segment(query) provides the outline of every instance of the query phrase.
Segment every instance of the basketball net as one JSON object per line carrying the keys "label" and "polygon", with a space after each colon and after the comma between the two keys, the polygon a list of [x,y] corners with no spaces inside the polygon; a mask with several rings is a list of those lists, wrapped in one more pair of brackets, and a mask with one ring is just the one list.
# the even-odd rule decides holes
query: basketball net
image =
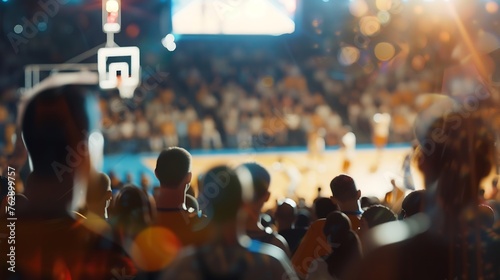
{"label": "basketball net", "polygon": [[134,94],[134,92],[136,88],[135,86],[127,85],[127,83],[124,83],[121,76],[117,76],[116,78],[117,84],[116,86],[119,91],[120,97],[123,98],[132,98]]}

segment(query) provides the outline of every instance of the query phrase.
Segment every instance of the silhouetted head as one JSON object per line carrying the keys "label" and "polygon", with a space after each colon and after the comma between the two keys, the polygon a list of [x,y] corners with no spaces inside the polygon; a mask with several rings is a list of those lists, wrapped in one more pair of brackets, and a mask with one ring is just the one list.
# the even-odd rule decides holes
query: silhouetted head
{"label": "silhouetted head", "polygon": [[333,203],[331,199],[329,198],[324,197],[320,197],[315,200],[313,205],[316,217],[318,219],[326,218],[331,212],[340,210],[337,204]]}
{"label": "silhouetted head", "polygon": [[26,106],[22,120],[22,136],[29,155],[32,171],[43,177],[55,177],[60,179],[68,175],[72,176],[81,171],[88,173],[91,165],[91,160],[97,160],[98,153],[102,154],[102,143],[97,143],[103,139],[94,139],[90,137],[99,137],[99,132],[100,112],[96,98],[89,87],[78,85],[66,85],[59,87],[46,89],[35,95]]}
{"label": "silhouetted head", "polygon": [[364,209],[365,209],[371,206],[376,205],[381,203],[379,199],[377,197],[369,196],[363,196],[360,200],[361,208]]}
{"label": "silhouetted head", "polygon": [[97,176],[96,184],[90,185],[87,192],[87,209],[94,212],[94,213],[106,218],[106,210],[109,206],[109,204],[112,198],[111,179],[104,173],[99,173]]}
{"label": "silhouetted head", "polygon": [[269,191],[268,191],[270,184],[271,178],[269,173],[264,167],[257,163],[247,163],[240,165],[248,169],[252,177],[253,184],[254,190],[254,201],[265,200],[266,202],[269,197]]}
{"label": "silhouetted head", "polygon": [[436,203],[427,203],[427,205],[438,206],[443,210],[447,218],[453,220],[462,216],[464,209],[477,209],[479,197],[479,187],[482,180],[491,173],[495,163],[495,134],[486,122],[480,117],[479,112],[454,112],[436,119],[427,125],[427,131],[419,130],[417,136],[420,144],[415,156],[418,166],[423,175],[428,194],[427,198],[436,198]]}
{"label": "silhouetted head", "polygon": [[404,199],[402,203],[402,210],[404,215],[404,219],[412,216],[423,211],[423,205],[425,197],[425,190],[417,190],[419,191],[414,191],[407,195]]}
{"label": "silhouetted head", "polygon": [[337,237],[342,236],[347,234],[347,232],[351,230],[351,221],[347,215],[339,211],[333,211],[333,212],[329,214],[326,218],[325,226],[323,228],[323,233],[327,236],[335,236]]}
{"label": "silhouetted head", "polygon": [[309,211],[305,210],[299,210],[297,216],[295,223],[295,228],[307,228],[309,227],[311,223],[311,219]]}
{"label": "silhouetted head", "polygon": [[43,216],[40,212],[62,213],[63,208],[69,213],[84,206],[88,185],[93,183],[97,180],[95,170],[101,168],[102,160],[102,153],[104,140],[99,130],[100,112],[97,100],[94,94],[95,86],[81,85],[85,82],[93,82],[95,77],[91,74],[89,79],[85,74],[61,74],[49,77],[31,91],[26,105],[21,105],[21,127],[22,137],[26,147],[32,172],[28,178],[26,188],[26,194],[30,199],[30,207]]}
{"label": "silhouetted head", "polygon": [[132,232],[138,232],[151,223],[151,218],[149,201],[147,197],[141,189],[131,184],[123,187],[117,194],[114,200],[111,218],[112,223],[117,226]]}
{"label": "silhouetted head", "polygon": [[236,221],[238,213],[243,204],[243,198],[242,185],[235,171],[229,167],[225,166],[217,166],[207,171],[204,175],[202,185],[204,186],[198,196],[198,199],[200,207],[207,216],[209,220],[216,224],[222,224]]}
{"label": "silhouetted head", "polygon": [[381,224],[397,220],[396,215],[388,208],[382,205],[375,205],[370,207],[364,211],[361,217],[361,230],[367,230]]}
{"label": "silhouetted head", "polygon": [[332,196],[339,202],[345,202],[359,199],[361,194],[357,188],[353,178],[345,174],[341,174],[333,179],[330,183],[330,187],[332,192]]}
{"label": "silhouetted head", "polygon": [[275,214],[275,219],[278,225],[280,231],[281,230],[288,228],[292,228],[293,225],[296,219],[297,213],[297,207],[295,202],[291,199],[286,199],[283,201],[279,201],[277,207]]}
{"label": "silhouetted head", "polygon": [[178,147],[172,147],[161,152],[157,160],[155,171],[155,174],[159,181],[162,187],[171,187],[173,188],[190,183],[191,179],[191,157],[190,153],[186,150],[182,148]]}
{"label": "silhouetted head", "polygon": [[111,180],[107,174],[102,172],[98,172],[100,173],[97,175],[99,182],[98,188],[96,188],[96,194],[100,196],[105,196],[111,194]]}
{"label": "silhouetted head", "polygon": [[332,250],[332,252],[325,260],[328,266],[328,273],[336,279],[344,279],[344,272],[348,269],[351,262],[356,263],[361,259],[361,246],[357,235],[351,228],[351,223],[349,218],[343,213],[338,211],[334,211],[327,216],[323,231]]}

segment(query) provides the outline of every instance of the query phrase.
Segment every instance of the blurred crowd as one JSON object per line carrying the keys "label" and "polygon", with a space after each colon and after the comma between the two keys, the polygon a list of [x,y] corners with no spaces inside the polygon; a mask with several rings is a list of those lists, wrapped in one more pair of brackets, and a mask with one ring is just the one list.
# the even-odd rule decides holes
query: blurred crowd
{"label": "blurred crowd", "polygon": [[179,51],[173,59],[172,69],[176,69],[176,73],[171,73],[151,89],[139,88],[140,97],[125,103],[115,92],[101,98],[101,108],[104,113],[104,130],[108,153],[127,152],[160,151],[166,147],[178,145],[192,149],[209,149],[263,147],[306,146],[309,136],[320,131],[328,147],[339,145],[343,135],[352,130],[360,143],[371,143],[374,117],[378,113],[389,113],[391,117],[389,143],[410,142],[413,138],[411,128],[416,115],[415,100],[419,93],[429,92],[436,86],[427,82],[432,72],[423,71],[409,78],[381,74],[372,81],[364,77],[335,77],[334,70],[311,57],[302,62],[294,62],[275,54],[270,50],[244,54],[236,47],[230,54],[216,55],[207,58],[190,56]]}
{"label": "blurred crowd", "polygon": [[[215,166],[207,170],[198,178],[193,178],[191,154],[185,148],[171,147],[163,148],[158,154],[154,173],[161,185],[151,190],[146,179],[138,186],[119,180],[114,174],[106,175],[100,169],[104,142],[93,139],[99,132],[99,120],[95,116],[98,101],[87,86],[69,84],[64,86],[45,89],[33,97],[25,107],[21,125],[26,153],[19,152],[2,181],[2,215],[1,237],[9,242],[0,242],[1,260],[8,268],[1,271],[3,279],[498,279],[500,275],[500,231],[497,180],[487,181],[497,168],[495,131],[491,127],[491,103],[473,112],[465,112],[451,106],[451,99],[436,98],[418,119],[415,134],[418,143],[410,159],[422,174],[425,189],[416,191],[406,186],[397,186],[382,200],[363,196],[354,178],[346,174],[330,174],[330,197],[317,197],[311,206],[289,198],[276,202],[274,207],[263,213],[263,206],[270,199],[273,181],[269,172],[257,162],[247,162],[237,166]],[[22,193],[16,186],[21,179],[17,173],[27,161],[28,152],[31,172],[25,179]],[[197,180],[197,188],[190,187]]]}
{"label": "blurred crowd", "polygon": [[[318,134],[324,138],[327,146],[338,146],[346,132],[354,132],[358,143],[372,143],[374,116],[378,113],[389,113],[391,117],[388,143],[399,143],[410,142],[413,138],[411,128],[417,113],[415,100],[420,93],[432,92],[438,84],[431,82],[432,70],[413,71],[380,73],[372,77],[352,74],[335,72],[336,65],[313,56],[294,61],[269,49],[260,49],[249,52],[239,48],[228,48],[231,52],[203,57],[204,50],[177,52],[169,68],[176,72],[144,71],[150,75],[136,91],[135,98],[124,100],[114,91],[100,93],[103,132],[106,142],[105,153],[156,152],[170,146],[180,146],[192,149],[250,148],[298,146],[306,146],[311,135]],[[18,97],[17,89],[13,86],[3,93],[0,108],[0,148],[4,155],[10,154],[13,147]]]}

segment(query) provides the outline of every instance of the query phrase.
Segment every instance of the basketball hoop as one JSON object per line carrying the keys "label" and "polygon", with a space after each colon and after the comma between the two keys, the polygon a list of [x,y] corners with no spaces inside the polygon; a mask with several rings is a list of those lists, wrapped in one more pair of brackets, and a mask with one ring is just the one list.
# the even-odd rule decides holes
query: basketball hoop
{"label": "basketball hoop", "polygon": [[134,94],[136,87],[137,86],[125,83],[124,83],[121,76],[117,76],[116,78],[117,82],[117,86],[116,87],[118,90],[121,98],[132,98]]}
{"label": "basketball hoop", "polygon": [[[132,98],[135,90],[140,83],[140,57],[139,48],[135,47],[109,47],[105,48],[98,49],[98,62],[99,82],[100,88],[107,89],[117,88],[119,90],[121,98]],[[131,62],[123,61],[118,61],[108,62],[107,60],[113,57],[129,57]]]}

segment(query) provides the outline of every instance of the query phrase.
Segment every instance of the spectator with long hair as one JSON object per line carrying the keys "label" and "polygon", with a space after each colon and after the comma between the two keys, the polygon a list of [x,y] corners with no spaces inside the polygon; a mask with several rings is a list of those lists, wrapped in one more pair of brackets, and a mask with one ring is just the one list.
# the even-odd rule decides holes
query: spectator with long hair
{"label": "spectator with long hair", "polygon": [[[500,275],[500,240],[495,232],[485,230],[477,218],[479,211],[479,194],[480,182],[492,172],[495,161],[495,135],[486,121],[478,112],[467,112],[457,111],[444,115],[445,110],[438,107],[440,116],[427,123],[418,123],[416,132],[419,143],[416,153],[416,159],[426,187],[424,215],[416,215],[407,219],[403,222],[388,223],[375,228],[372,235],[380,247],[371,252],[363,262],[358,279],[498,279]],[[380,232],[392,233],[381,238]]]}

